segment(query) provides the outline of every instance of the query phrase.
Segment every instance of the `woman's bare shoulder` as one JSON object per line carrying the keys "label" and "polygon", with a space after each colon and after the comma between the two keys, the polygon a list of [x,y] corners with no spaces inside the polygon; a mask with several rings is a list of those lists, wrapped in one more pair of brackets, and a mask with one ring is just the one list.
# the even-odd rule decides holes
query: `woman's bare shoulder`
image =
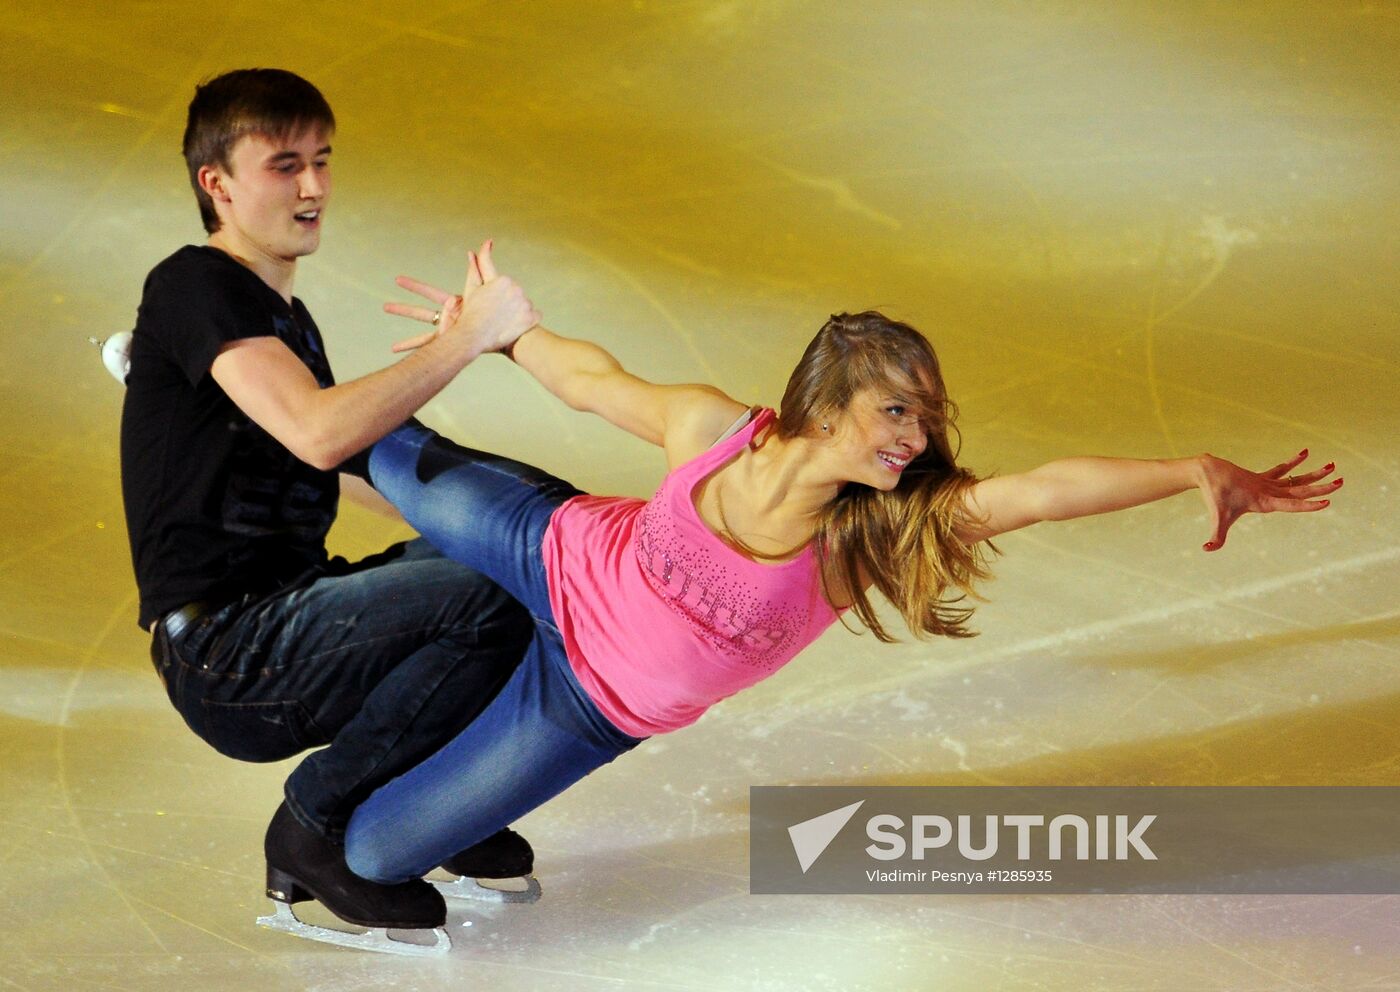
{"label": "woman's bare shoulder", "polygon": [[673,468],[690,460],[710,448],[751,409],[714,387],[698,385],[688,387],[684,402],[673,406],[673,416],[668,419],[665,442],[668,464]]}

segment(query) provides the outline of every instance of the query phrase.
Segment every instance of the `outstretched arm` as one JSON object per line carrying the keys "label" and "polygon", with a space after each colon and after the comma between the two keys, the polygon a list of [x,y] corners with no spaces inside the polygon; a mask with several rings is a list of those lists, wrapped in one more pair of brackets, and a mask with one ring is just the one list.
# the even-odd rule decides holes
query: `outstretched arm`
{"label": "outstretched arm", "polygon": [[572,409],[593,413],[648,442],[664,447],[671,465],[682,464],[709,446],[747,408],[715,387],[699,384],[667,385],[652,383],[629,372],[609,352],[592,342],[564,337],[538,326],[517,340],[511,358]]}
{"label": "outstretched arm", "polygon": [[[520,366],[571,408],[599,415],[611,423],[651,443],[664,447],[673,468],[707,449],[747,408],[713,386],[698,384],[668,385],[649,382],[625,370],[613,355],[592,342],[566,337],[536,325],[504,350]],[[441,304],[448,294],[419,281],[401,276],[397,281],[400,286]],[[430,320],[433,311],[419,306],[392,303],[385,306],[386,311],[422,321]],[[414,349],[433,341],[435,331],[396,343],[395,351]],[[489,280],[495,275],[487,254],[481,256],[482,276]]]}
{"label": "outstretched arm", "polygon": [[1138,460],[1084,457],[1057,460],[1026,473],[984,480],[970,488],[965,504],[966,521],[958,531],[970,543],[1043,521],[1070,519],[1114,511],[1151,502],[1195,488],[1200,491],[1211,519],[1213,533],[1203,550],[1214,551],[1223,546],[1230,526],[1247,512],[1312,512],[1328,507],[1330,500],[1316,498],[1337,490],[1342,479],[1320,484],[1335,468],[1331,463],[1316,471],[1298,475],[1290,474],[1308,457],[1306,451],[1260,474],[1211,455],[1169,460]]}

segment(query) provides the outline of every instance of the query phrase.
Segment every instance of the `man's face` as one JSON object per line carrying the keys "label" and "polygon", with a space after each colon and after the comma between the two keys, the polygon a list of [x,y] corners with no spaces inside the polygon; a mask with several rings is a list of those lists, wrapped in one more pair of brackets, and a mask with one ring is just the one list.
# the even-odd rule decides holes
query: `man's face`
{"label": "man's face", "polygon": [[231,169],[210,168],[219,192],[211,192],[223,224],[216,235],[234,252],[245,257],[256,254],[286,262],[314,252],[319,245],[321,225],[331,189],[329,133],[313,127],[278,142],[258,133],[241,137],[230,152]]}

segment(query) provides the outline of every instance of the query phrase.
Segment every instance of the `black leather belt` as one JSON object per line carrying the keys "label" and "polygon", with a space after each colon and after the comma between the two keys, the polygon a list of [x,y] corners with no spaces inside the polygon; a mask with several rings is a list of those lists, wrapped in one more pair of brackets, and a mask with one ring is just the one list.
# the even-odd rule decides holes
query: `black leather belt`
{"label": "black leather belt", "polygon": [[165,615],[157,621],[157,626],[162,626],[167,636],[172,640],[177,639],[180,635],[197,621],[215,610],[215,605],[205,601],[193,601]]}

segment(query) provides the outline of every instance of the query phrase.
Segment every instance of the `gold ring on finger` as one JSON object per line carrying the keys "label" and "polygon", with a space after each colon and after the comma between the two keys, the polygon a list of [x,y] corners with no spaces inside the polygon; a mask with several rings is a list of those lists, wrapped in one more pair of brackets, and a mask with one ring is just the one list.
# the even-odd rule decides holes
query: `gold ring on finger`
{"label": "gold ring on finger", "polygon": [[437,327],[440,323],[442,316],[442,311],[439,310],[434,312],[431,322],[432,326]]}

